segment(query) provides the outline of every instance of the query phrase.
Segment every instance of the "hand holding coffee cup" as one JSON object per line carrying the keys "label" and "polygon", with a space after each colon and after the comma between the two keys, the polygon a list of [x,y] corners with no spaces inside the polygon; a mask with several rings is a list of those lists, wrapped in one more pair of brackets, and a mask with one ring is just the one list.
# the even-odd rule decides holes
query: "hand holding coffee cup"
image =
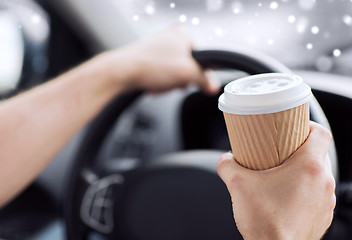
{"label": "hand holding coffee cup", "polygon": [[229,83],[225,87],[224,93],[219,97],[219,109],[223,111],[234,159],[244,167],[255,170],[262,170],[271,168],[279,165],[284,161],[304,143],[309,133],[309,100],[312,95],[310,87],[304,83],[300,77],[292,74],[276,73],[269,73],[267,74],[260,74],[242,78]]}

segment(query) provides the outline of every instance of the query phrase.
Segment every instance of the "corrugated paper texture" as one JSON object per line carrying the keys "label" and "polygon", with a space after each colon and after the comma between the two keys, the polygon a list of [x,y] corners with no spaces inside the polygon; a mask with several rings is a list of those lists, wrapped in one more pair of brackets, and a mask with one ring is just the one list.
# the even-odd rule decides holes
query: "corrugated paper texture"
{"label": "corrugated paper texture", "polygon": [[262,170],[271,168],[279,165],[284,161],[304,143],[309,133],[309,102],[298,107],[284,111],[276,113],[256,115],[235,115],[223,112],[225,119],[232,150],[235,160],[245,167],[256,170]]}

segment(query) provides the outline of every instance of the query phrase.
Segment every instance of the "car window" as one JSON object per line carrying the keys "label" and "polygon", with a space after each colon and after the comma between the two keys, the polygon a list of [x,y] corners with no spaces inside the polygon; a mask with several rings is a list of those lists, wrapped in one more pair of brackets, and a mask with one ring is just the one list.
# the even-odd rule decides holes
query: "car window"
{"label": "car window", "polygon": [[[221,0],[196,0],[192,1],[184,0],[119,0],[114,3],[134,27],[140,32],[149,33],[177,24],[184,26],[190,34],[198,47],[206,48],[210,46],[229,49],[240,46],[258,50],[269,54],[293,68],[314,69],[327,72],[335,70],[346,61],[344,57],[352,55],[348,50],[352,42],[352,0],[278,0],[274,1],[260,0],[233,1]],[[338,70],[343,73],[343,69]]]}

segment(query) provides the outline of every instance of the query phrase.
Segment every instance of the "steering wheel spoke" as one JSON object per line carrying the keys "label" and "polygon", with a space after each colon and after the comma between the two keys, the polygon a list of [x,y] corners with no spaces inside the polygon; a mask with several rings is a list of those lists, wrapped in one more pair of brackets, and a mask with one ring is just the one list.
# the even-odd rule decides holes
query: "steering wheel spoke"
{"label": "steering wheel spoke", "polygon": [[86,173],[87,180],[92,181],[89,186],[86,190],[83,196],[81,205],[80,210],[80,216],[82,221],[88,226],[96,231],[104,234],[108,234],[112,232],[114,228],[114,222],[113,213],[115,198],[114,192],[117,187],[123,184],[125,178],[120,174],[112,174],[107,176],[100,179],[93,179],[93,176]]}

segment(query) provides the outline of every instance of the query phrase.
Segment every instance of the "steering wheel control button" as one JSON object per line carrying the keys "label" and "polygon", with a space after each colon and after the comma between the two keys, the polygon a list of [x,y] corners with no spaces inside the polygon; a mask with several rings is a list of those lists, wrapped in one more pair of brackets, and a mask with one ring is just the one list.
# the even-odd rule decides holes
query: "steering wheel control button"
{"label": "steering wheel control button", "polygon": [[270,73],[268,74],[260,74],[242,78],[229,83],[225,87],[224,93],[220,96],[218,106],[224,113],[227,129],[234,157],[241,165],[251,169],[260,170],[271,168],[279,165],[284,161],[303,144],[307,137],[309,132],[309,101],[312,96],[311,88],[303,82],[302,78],[293,74],[279,73]]}
{"label": "steering wheel control button", "polygon": [[114,197],[113,190],[114,186],[122,184],[124,180],[123,176],[118,174],[113,174],[98,180],[94,181],[87,189],[84,195],[81,206],[81,218],[83,222],[92,228],[101,233],[107,234],[112,232],[114,227],[113,216],[113,202],[114,204],[113,195]]}

